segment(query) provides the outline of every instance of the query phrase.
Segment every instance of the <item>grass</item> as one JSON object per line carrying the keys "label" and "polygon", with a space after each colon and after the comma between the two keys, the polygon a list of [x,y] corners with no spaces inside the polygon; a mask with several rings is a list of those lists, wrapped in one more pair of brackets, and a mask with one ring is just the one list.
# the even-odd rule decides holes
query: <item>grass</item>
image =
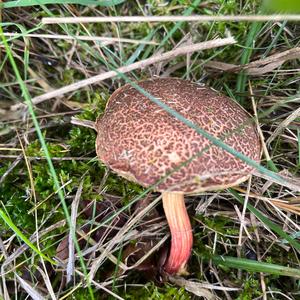
{"label": "grass", "polygon": [[[300,163],[299,116],[269,142],[276,129],[299,105],[299,60],[295,59],[266,74],[254,76],[215,71],[205,67],[207,61],[218,61],[236,64],[244,64],[271,54],[299,46],[297,35],[298,24],[289,22],[274,23],[212,23],[196,24],[183,22],[175,23],[96,24],[52,26],[40,26],[39,19],[46,16],[94,15],[102,13],[109,16],[151,14],[155,15],[222,14],[254,14],[258,12],[258,2],[246,0],[242,8],[239,1],[172,1],[165,5],[157,1],[148,1],[146,6],[139,2],[127,3],[119,1],[114,7],[112,1],[100,1],[93,7],[75,4],[80,1],[38,1],[42,6],[33,6],[32,1],[5,2],[1,11],[3,32],[11,32],[17,29],[22,33],[22,37],[2,38],[0,53],[0,116],[3,120],[0,129],[0,187],[1,191],[0,252],[1,275],[0,298],[6,293],[23,299],[30,290],[23,289],[20,275],[34,292],[45,296],[51,285],[57,299],[117,298],[130,299],[190,299],[203,293],[229,299],[249,299],[284,294],[295,300],[299,289],[299,224],[299,193],[288,187],[288,180],[280,175],[287,174],[292,180],[299,177]],[[158,257],[168,248],[166,242],[152,255],[148,256],[151,243],[157,244],[168,232],[160,204],[151,207],[143,199],[151,196],[152,188],[144,189],[111,173],[95,157],[94,145],[96,134],[91,129],[72,126],[69,119],[72,115],[94,121],[104,110],[106,101],[114,90],[126,82],[163,74],[168,71],[173,77],[189,78],[193,81],[204,83],[241,101],[242,105],[252,114],[249,81],[252,87],[260,125],[271,160],[271,164],[264,160],[260,166],[255,167],[276,178],[276,184],[259,176],[253,176],[249,192],[242,183],[241,188],[189,197],[188,201],[194,229],[195,243],[189,268],[190,274],[183,284],[162,279],[159,273]],[[197,42],[224,35],[227,29],[238,41],[237,45],[194,53],[187,64],[184,56],[162,64],[115,77],[57,99],[34,105],[30,101],[35,96],[94,75],[145,59],[160,51],[169,51],[184,38],[190,36]],[[113,43],[108,45],[98,42],[25,38],[28,32],[53,34],[109,36],[154,41],[158,45]],[[78,255],[72,280],[68,285],[62,284],[65,272],[69,272],[56,251],[76,225],[73,239]],[[76,224],[70,221],[71,207],[80,182],[84,182]],[[244,229],[240,231],[240,220],[245,198],[248,198]],[[27,108],[13,111],[9,108],[20,101],[26,102]],[[190,126],[194,126],[167,107],[162,107]],[[222,148],[227,146],[196,128]],[[91,201],[91,209],[87,211],[84,201]],[[136,262],[144,255],[146,259],[135,267]],[[199,209],[198,202],[207,206],[205,210]],[[287,205],[290,210],[285,210],[278,200]],[[157,218],[159,226],[150,221]],[[26,7],[9,9],[17,5]],[[249,248],[253,257],[247,255]]]}

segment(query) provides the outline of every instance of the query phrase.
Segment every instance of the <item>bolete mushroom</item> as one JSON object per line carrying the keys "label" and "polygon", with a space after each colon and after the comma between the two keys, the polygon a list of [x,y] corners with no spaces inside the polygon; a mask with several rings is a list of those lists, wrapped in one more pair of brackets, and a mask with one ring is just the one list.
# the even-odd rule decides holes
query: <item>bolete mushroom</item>
{"label": "bolete mushroom", "polygon": [[[211,144],[208,140],[186,125],[175,118],[130,85],[126,84],[114,92],[108,101],[104,115],[96,121],[96,129],[98,133],[96,143],[96,149],[99,159],[118,174],[145,187],[155,185],[155,190],[161,192],[164,209],[171,233],[171,246],[168,258],[164,266],[164,271],[170,274],[181,274],[186,272],[186,265],[191,252],[193,241],[191,224],[185,207],[184,194],[189,194],[212,190],[224,189],[238,184],[246,180],[254,169],[247,164],[221,148]],[[260,160],[260,142],[255,126],[250,120],[250,116],[241,106],[231,99],[203,86],[188,81],[175,78],[156,78],[138,82],[139,86],[158,99],[210,134],[221,139],[228,145],[257,162]]]}

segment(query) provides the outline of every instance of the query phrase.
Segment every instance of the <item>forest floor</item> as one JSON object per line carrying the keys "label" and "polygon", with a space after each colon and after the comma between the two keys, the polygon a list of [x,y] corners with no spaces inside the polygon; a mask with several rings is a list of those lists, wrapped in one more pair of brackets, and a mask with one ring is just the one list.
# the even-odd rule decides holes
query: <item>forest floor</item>
{"label": "forest floor", "polygon": [[[190,1],[25,1],[9,1],[0,11],[0,157],[0,299],[61,299],[194,299],[201,297],[208,299],[300,299],[300,293],[300,187],[300,23],[292,20],[236,21],[213,20],[209,21],[163,20],[154,23],[149,19],[132,22],[117,20],[101,22],[45,24],[41,19],[50,17],[127,16],[253,15],[261,12],[260,1],[236,1],[232,0]],[[159,194],[123,179],[112,172],[96,157],[95,146],[96,132],[92,129],[71,124],[71,117],[93,121],[104,112],[109,95],[128,80],[142,80],[153,76],[176,77],[207,85],[238,102],[252,115],[259,129],[263,149],[261,165],[265,173],[256,170],[249,180],[234,188],[188,196],[186,202],[193,227],[194,245],[188,268],[189,274],[182,277],[162,277],[160,257],[169,249],[169,230],[164,215]],[[221,38],[223,45],[203,50],[176,50]],[[121,74],[109,72],[122,67]]]}

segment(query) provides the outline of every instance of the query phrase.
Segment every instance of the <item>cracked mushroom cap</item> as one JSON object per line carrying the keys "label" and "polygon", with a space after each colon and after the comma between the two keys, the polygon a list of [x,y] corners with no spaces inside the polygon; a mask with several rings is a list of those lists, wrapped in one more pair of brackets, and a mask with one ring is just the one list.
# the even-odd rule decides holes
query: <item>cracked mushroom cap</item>
{"label": "cracked mushroom cap", "polygon": [[[129,83],[114,92],[108,102],[104,115],[96,121],[96,127],[98,134],[96,142],[96,149],[99,159],[114,171],[125,178],[147,187],[155,184],[166,175],[172,173],[156,186],[156,190],[161,192],[168,191],[190,193],[220,189],[236,185],[246,180],[252,172],[253,168],[224,150],[214,145],[194,130],[172,116],[135,89]],[[175,78],[155,78],[138,82],[138,85],[157,98],[212,135],[223,140],[228,145],[257,162],[260,161],[261,146],[255,126],[247,112],[233,100],[210,89],[188,81]],[[182,166],[185,161],[190,160],[193,156],[197,156],[186,164]],[[177,166],[181,166],[179,170],[173,171]]]}

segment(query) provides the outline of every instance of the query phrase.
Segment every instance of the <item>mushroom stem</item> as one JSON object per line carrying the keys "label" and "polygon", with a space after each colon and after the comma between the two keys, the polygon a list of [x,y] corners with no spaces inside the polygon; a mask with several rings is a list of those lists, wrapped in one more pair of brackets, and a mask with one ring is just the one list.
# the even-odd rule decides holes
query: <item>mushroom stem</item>
{"label": "mushroom stem", "polygon": [[184,195],[183,193],[169,192],[163,192],[162,195],[164,211],[170,228],[171,234],[171,247],[168,259],[164,267],[165,271],[170,274],[186,274],[186,264],[190,256],[193,242],[192,230],[191,225],[187,211],[185,206]]}

